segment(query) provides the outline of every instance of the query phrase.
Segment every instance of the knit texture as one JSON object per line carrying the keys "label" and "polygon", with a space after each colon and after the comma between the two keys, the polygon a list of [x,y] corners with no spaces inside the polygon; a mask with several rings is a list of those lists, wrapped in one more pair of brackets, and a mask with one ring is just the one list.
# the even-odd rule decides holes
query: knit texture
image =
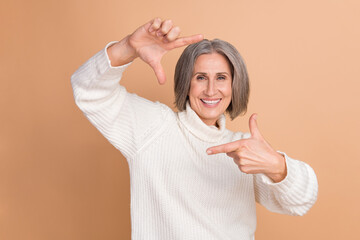
{"label": "knit texture", "polygon": [[78,69],[73,75],[71,80],[76,103],[88,119],[127,159],[130,173],[132,239],[181,240],[187,239],[248,240],[253,239],[256,227],[256,201],[271,211],[291,215],[304,215],[316,201],[318,188],[316,176],[311,167],[305,163],[291,158],[284,153],[288,171],[285,180],[275,184],[263,174],[248,174],[242,173],[232,159],[225,154],[207,155],[205,150],[212,146],[250,137],[250,133],[232,132],[226,129],[224,115],[218,121],[219,128],[205,125],[187,103],[186,111],[175,113],[167,106],[157,102],[152,102],[128,92],[119,82],[123,72],[129,64],[113,68],[105,51],[110,43]]}

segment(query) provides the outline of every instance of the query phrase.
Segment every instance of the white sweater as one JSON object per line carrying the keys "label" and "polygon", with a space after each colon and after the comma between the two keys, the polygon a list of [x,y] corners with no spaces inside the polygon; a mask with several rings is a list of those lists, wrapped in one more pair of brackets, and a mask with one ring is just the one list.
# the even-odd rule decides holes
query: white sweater
{"label": "white sweater", "polygon": [[240,132],[231,132],[225,128],[225,116],[221,117],[218,122],[220,128],[210,127],[204,124],[188,104],[186,111],[175,113],[169,107],[157,102],[152,102],[127,92],[119,83],[122,73],[128,65],[112,68],[105,48],[90,59],[74,73],[71,80],[76,103],[93,125],[126,157],[130,170],[132,240],[145,239],[164,240],[187,239],[248,240],[253,239],[256,227],[256,213],[255,200],[271,211],[291,215],[304,215],[316,201],[318,188],[316,176],[312,168],[303,162],[292,159],[285,154],[288,173],[286,178],[281,183],[274,183],[264,175],[260,174],[255,175],[242,173],[232,159],[225,154],[207,155],[206,148],[251,136]]}

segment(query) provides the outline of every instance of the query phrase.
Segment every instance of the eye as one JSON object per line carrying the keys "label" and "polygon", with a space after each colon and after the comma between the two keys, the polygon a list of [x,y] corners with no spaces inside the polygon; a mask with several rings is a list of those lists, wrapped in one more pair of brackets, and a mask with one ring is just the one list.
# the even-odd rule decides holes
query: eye
{"label": "eye", "polygon": [[195,78],[198,80],[205,80],[206,79],[203,75],[199,75]]}
{"label": "eye", "polygon": [[224,75],[219,75],[217,79],[220,80],[225,80],[226,78],[226,76]]}

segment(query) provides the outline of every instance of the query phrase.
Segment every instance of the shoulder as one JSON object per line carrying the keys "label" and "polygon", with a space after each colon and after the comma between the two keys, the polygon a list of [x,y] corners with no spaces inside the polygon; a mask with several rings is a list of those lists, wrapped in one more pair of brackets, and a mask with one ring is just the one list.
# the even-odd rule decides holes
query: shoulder
{"label": "shoulder", "polygon": [[168,121],[176,121],[177,117],[177,113],[173,111],[170,107],[165,104],[159,102],[155,102],[155,104],[157,104],[162,113],[163,116],[167,118],[165,119]]}
{"label": "shoulder", "polygon": [[[159,131],[163,129],[164,125],[168,125],[175,117],[174,116],[175,114],[171,108],[164,104],[157,101],[152,101],[148,99],[141,97],[134,93],[127,92],[123,105],[117,111],[121,112],[123,116],[127,117],[126,125],[130,125],[134,127],[134,131],[139,133],[148,134],[152,134]],[[126,89],[122,85],[121,88]],[[141,137],[146,137],[142,135]]]}

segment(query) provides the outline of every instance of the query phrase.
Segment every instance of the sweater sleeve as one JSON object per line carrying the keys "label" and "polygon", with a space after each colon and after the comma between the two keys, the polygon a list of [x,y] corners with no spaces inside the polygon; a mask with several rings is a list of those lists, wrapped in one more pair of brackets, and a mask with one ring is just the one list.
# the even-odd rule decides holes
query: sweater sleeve
{"label": "sweater sleeve", "polygon": [[170,110],[162,104],[149,101],[134,94],[128,93],[124,87],[119,84],[123,72],[131,63],[118,67],[112,67],[106,51],[106,49],[115,42],[111,42],[102,50],[96,54],[86,62],[72,75],[71,80],[75,101],[77,105],[87,118],[110,142],[114,146],[129,160],[141,147],[155,137],[157,132],[161,129],[162,122],[166,120],[167,113]]}
{"label": "sweater sleeve", "polygon": [[278,183],[273,183],[272,180],[263,174],[254,174],[255,196],[257,202],[264,206],[269,210],[273,212],[291,215],[300,216],[304,215],[313,206],[317,199],[318,187],[317,179],[314,171],[308,164],[291,158],[284,153],[279,152],[285,156],[287,168],[287,175],[285,179]]}

